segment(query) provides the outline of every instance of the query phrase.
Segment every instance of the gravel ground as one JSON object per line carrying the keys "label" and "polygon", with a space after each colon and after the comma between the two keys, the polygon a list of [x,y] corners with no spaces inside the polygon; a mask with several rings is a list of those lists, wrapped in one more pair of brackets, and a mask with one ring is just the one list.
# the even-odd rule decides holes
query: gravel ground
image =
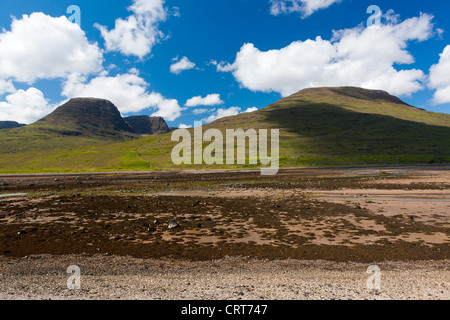
{"label": "gravel ground", "polygon": [[[69,255],[61,256],[38,255],[21,258],[10,258],[0,257],[0,299],[82,299],[93,300],[97,299],[118,300],[130,299],[197,300],[254,300],[265,299],[269,300],[348,299],[450,299],[450,261],[381,262],[377,264],[381,271],[380,290],[369,290],[366,285],[369,264],[345,262],[286,260],[273,261],[259,260],[242,257],[230,257],[219,260],[198,262],[166,260],[141,259],[100,255]],[[67,280],[71,275],[67,273],[67,268],[72,265],[79,265],[81,273],[81,289],[67,289]]]}

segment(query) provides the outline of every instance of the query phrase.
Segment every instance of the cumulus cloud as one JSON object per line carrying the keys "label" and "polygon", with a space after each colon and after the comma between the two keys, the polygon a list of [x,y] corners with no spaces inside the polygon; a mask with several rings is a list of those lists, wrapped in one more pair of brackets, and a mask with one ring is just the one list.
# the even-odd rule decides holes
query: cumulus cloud
{"label": "cumulus cloud", "polygon": [[167,99],[159,93],[147,91],[149,85],[144,79],[133,73],[127,73],[114,76],[102,75],[87,81],[86,78],[76,74],[71,75],[65,83],[62,94],[67,97],[92,97],[101,98],[109,100],[117,106],[121,113],[138,112],[145,109],[158,109],[151,116],[160,116],[169,121],[173,121],[180,116],[183,109],[179,106],[178,101],[174,99]]}
{"label": "cumulus cloud", "polygon": [[185,129],[192,128],[192,125],[188,125],[181,123],[179,125],[179,129]]}
{"label": "cumulus cloud", "polygon": [[125,55],[134,55],[141,59],[150,53],[154,45],[162,39],[164,35],[159,29],[159,23],[165,21],[167,17],[167,10],[164,6],[164,0],[133,0],[133,4],[127,9],[133,13],[125,19],[120,18],[116,19],[114,29],[108,31],[107,27],[96,24],[95,25],[100,31],[105,41],[105,46],[107,51],[117,51]]}
{"label": "cumulus cloud", "polygon": [[244,44],[237,54],[234,63],[222,66],[218,71],[232,72],[236,80],[244,87],[253,91],[272,92],[278,92],[283,96],[287,96],[307,87],[330,86],[358,86],[371,89],[382,89],[396,95],[409,95],[424,88],[422,82],[425,76],[421,70],[413,69],[405,69],[397,70],[393,65],[408,64],[414,63],[414,57],[406,50],[409,40],[423,41],[430,38],[434,32],[433,16],[426,14],[422,14],[418,17],[411,18],[399,23],[389,22],[378,28],[365,28],[361,26],[351,29],[335,31],[332,40],[325,40],[318,36],[315,40],[297,41],[279,50],[260,51],[251,43]]}
{"label": "cumulus cloud", "polygon": [[250,108],[249,108],[245,111],[243,112],[246,113],[250,113],[258,110],[258,108],[256,107],[252,107]]}
{"label": "cumulus cloud", "polygon": [[303,18],[307,17],[319,10],[327,8],[335,3],[341,2],[341,0],[270,0],[271,7],[270,8],[270,13],[276,16],[281,14],[300,13]]}
{"label": "cumulus cloud", "polygon": [[5,93],[11,93],[16,91],[14,85],[11,80],[6,80],[0,79],[0,95],[2,95]]}
{"label": "cumulus cloud", "polygon": [[6,96],[5,101],[0,101],[0,120],[15,121],[27,124],[31,123],[49,114],[54,108],[54,106],[50,105],[41,91],[33,87],[26,90],[18,90]]}
{"label": "cumulus cloud", "polygon": [[224,101],[221,100],[220,95],[221,94],[209,94],[205,97],[197,96],[191,98],[186,101],[185,106],[187,107],[208,106],[212,106],[224,104]]}
{"label": "cumulus cloud", "polygon": [[194,68],[195,67],[195,63],[191,62],[186,56],[179,60],[176,58],[173,60],[176,61],[170,67],[170,72],[174,74],[178,74],[186,70],[189,70]]}
{"label": "cumulus cloud", "polygon": [[76,72],[83,74],[95,73],[102,69],[103,58],[102,53],[96,43],[92,44],[88,41],[85,34],[77,24],[69,22],[65,16],[55,18],[36,11],[30,15],[23,15],[21,19],[13,18],[10,31],[3,30],[0,34],[0,77],[4,79],[12,78],[17,81],[32,83],[37,79],[52,79],[66,77],[69,73]]}
{"label": "cumulus cloud", "polygon": [[156,100],[153,105],[155,105],[158,109],[158,111],[154,112],[151,116],[158,117],[156,116],[162,117],[166,120],[171,121],[173,121],[179,117],[180,117],[182,109],[179,105],[177,100],[175,99],[166,99],[162,96],[160,94],[154,93],[152,94],[157,95],[154,97]]}
{"label": "cumulus cloud", "polygon": [[433,99],[433,103],[438,104],[450,103],[450,77],[449,79],[450,71],[450,45],[447,45],[443,52],[440,54],[440,58],[439,62],[431,67],[429,77],[428,87],[436,90]]}
{"label": "cumulus cloud", "polygon": [[213,114],[207,118],[201,120],[207,123],[209,123],[221,118],[231,116],[237,115],[240,113],[241,109],[240,107],[231,107],[227,109],[220,108]]}
{"label": "cumulus cloud", "polygon": [[208,64],[208,65],[212,65],[216,66],[217,70],[217,71],[224,72],[228,72],[233,71],[233,66],[226,62],[225,61],[221,61],[219,62],[215,60],[211,60]]}

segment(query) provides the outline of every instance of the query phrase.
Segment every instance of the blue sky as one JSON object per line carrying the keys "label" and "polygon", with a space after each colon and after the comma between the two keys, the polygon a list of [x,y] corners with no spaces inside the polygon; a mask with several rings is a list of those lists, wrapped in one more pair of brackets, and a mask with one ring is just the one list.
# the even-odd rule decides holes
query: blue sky
{"label": "blue sky", "polygon": [[[195,120],[211,121],[219,117],[259,109],[306,87],[352,85],[389,91],[412,105],[436,112],[450,113],[450,39],[450,21],[446,1],[282,0],[162,0],[80,1],[18,0],[0,2],[0,119],[30,123],[40,118],[71,97],[92,96],[108,99],[115,103],[123,115],[147,114],[163,116],[170,126],[192,125]],[[367,28],[367,7],[377,5],[382,11],[381,26]],[[80,7],[81,27],[67,19],[72,15],[65,12],[71,4]]]}

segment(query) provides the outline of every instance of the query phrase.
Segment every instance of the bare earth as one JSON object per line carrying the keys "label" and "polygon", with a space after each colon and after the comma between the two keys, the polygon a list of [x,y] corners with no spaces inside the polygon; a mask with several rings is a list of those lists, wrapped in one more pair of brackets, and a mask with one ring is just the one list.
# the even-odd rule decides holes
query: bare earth
{"label": "bare earth", "polygon": [[[258,171],[227,172],[199,172],[195,171],[119,174],[12,176],[0,176],[0,299],[313,299],[450,299],[450,224],[450,166],[427,167],[320,169],[297,169],[281,170],[277,176],[261,177]],[[370,290],[366,287],[367,267],[377,265],[381,271],[381,290]],[[81,290],[68,290],[66,282],[69,276],[66,271],[71,264],[81,268]],[[167,228],[172,219],[178,223],[175,229]]]}

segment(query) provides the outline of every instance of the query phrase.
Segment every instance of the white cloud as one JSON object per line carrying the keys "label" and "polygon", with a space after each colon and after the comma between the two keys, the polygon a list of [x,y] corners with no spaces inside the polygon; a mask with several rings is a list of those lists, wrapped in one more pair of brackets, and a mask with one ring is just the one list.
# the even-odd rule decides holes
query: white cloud
{"label": "white cloud", "polygon": [[281,14],[300,13],[303,18],[307,17],[319,10],[327,8],[335,3],[341,2],[341,0],[270,0],[271,7],[270,10],[271,14],[276,16]]}
{"label": "white cloud", "polygon": [[217,70],[217,71],[222,72],[228,72],[233,71],[233,66],[228,63],[227,63],[224,61],[218,62],[215,60],[211,60],[208,64],[208,65],[212,65],[216,66]]}
{"label": "white cloud", "polygon": [[207,118],[203,119],[204,122],[209,123],[221,118],[231,116],[237,115],[240,113],[241,109],[240,107],[231,107],[228,109],[224,109],[220,108],[212,115]]}
{"label": "white cloud", "polygon": [[175,17],[181,17],[180,8],[176,6],[175,6],[171,8],[173,9],[172,10],[171,15],[173,15]]}
{"label": "white cloud", "polygon": [[127,73],[114,76],[114,77],[105,75],[94,78],[87,82],[85,78],[75,74],[71,75],[65,83],[62,94],[67,97],[90,97],[101,98],[109,100],[117,106],[121,113],[138,112],[142,110],[155,108],[158,110],[151,116],[160,116],[169,121],[173,121],[180,116],[183,109],[179,106],[178,101],[174,99],[167,99],[159,93],[147,91],[148,83],[136,74]]}
{"label": "white cloud", "polygon": [[186,101],[185,106],[189,107],[206,106],[212,106],[224,104],[224,101],[221,100],[220,95],[221,94],[209,94],[205,97],[197,96],[191,98]]}
{"label": "white cloud", "polygon": [[179,129],[185,129],[192,128],[192,125],[187,125],[180,123],[179,125]]}
{"label": "white cloud", "polygon": [[440,59],[438,63],[434,65],[430,68],[428,87],[436,90],[433,99],[433,103],[438,104],[450,103],[450,45],[447,45],[446,47],[440,55]]}
{"label": "white cloud", "polygon": [[249,108],[245,111],[243,112],[246,113],[250,113],[258,110],[258,108],[256,107],[252,107],[250,108]]}
{"label": "white cloud", "polygon": [[10,32],[3,30],[0,34],[0,77],[4,79],[12,78],[18,81],[32,83],[37,79],[51,79],[64,77],[73,72],[88,74],[97,72],[102,69],[103,58],[102,53],[96,44],[89,43],[84,32],[77,24],[69,22],[65,16],[57,18],[46,15],[40,12],[36,12],[29,15],[23,15],[21,19],[13,19]]}
{"label": "white cloud", "polygon": [[198,115],[203,114],[205,113],[214,111],[214,109],[212,110],[204,108],[196,108],[198,109],[193,109],[192,112],[194,115]]}
{"label": "white cloud", "polygon": [[159,29],[159,23],[165,21],[167,17],[167,11],[164,7],[164,0],[133,0],[133,4],[127,9],[133,13],[125,19],[118,18],[115,22],[115,28],[109,31],[106,27],[95,23],[105,41],[105,46],[107,51],[118,51],[125,55],[134,55],[142,59],[142,58],[150,53],[154,45],[162,39],[164,35]]}
{"label": "white cloud", "polygon": [[157,106],[158,110],[152,114],[152,116],[157,117],[157,116],[162,117],[166,120],[169,121],[173,121],[179,117],[180,117],[182,109],[184,108],[180,108],[180,107],[177,100],[175,99],[165,99],[162,95],[153,93],[153,95],[158,95],[153,98],[157,99],[158,100],[154,102],[154,105]]}
{"label": "white cloud", "polygon": [[286,47],[278,50],[261,51],[250,43],[244,44],[238,53],[233,64],[221,67],[232,72],[236,80],[244,87],[253,91],[278,92],[284,97],[307,87],[330,86],[358,86],[371,89],[382,89],[396,95],[409,95],[423,88],[424,73],[420,70],[415,69],[405,70],[396,70],[394,64],[410,64],[414,62],[414,58],[406,49],[409,41],[413,40],[422,41],[430,38],[433,34],[433,16],[426,14],[408,19],[398,24],[394,23],[383,24],[380,28],[365,28],[361,26],[351,29],[335,31],[333,38],[329,41],[318,37],[314,40],[298,41],[292,43]]}
{"label": "white cloud", "polygon": [[44,97],[43,93],[39,90],[33,87],[26,90],[18,90],[6,96],[5,101],[0,102],[0,120],[16,121],[20,123],[29,124],[49,114],[54,108]]}
{"label": "white cloud", "polygon": [[178,58],[176,58],[172,61],[177,61],[170,66],[170,72],[176,74],[178,74],[182,72],[183,71],[192,69],[195,67],[195,63],[191,62],[187,57],[183,57],[182,59],[178,60]]}
{"label": "white cloud", "polygon": [[5,93],[11,93],[16,92],[16,90],[11,80],[6,80],[0,79],[0,95],[2,95]]}

